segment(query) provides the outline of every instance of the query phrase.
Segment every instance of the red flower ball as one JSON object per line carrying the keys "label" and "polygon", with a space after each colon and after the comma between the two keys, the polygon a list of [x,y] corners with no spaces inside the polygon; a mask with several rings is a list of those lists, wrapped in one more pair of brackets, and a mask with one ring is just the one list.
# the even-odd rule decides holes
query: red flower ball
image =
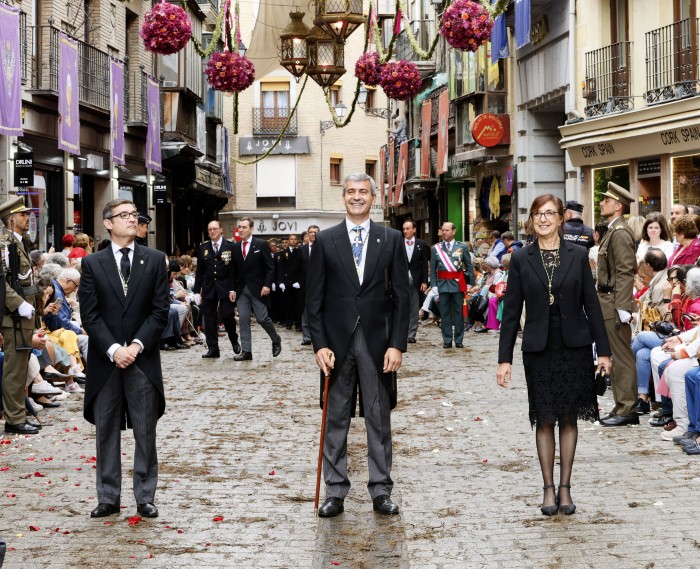
{"label": "red flower ball", "polygon": [[382,67],[379,82],[387,97],[397,100],[407,100],[413,98],[420,90],[422,83],[420,72],[416,64],[405,60],[388,62]]}
{"label": "red flower ball", "polygon": [[190,39],[192,34],[191,22],[183,8],[166,2],[162,2],[157,4],[145,14],[140,33],[146,50],[164,55],[176,53],[184,47]]}
{"label": "red flower ball", "polygon": [[377,52],[364,52],[357,61],[355,67],[355,76],[368,86],[375,86],[379,83],[382,65],[381,65],[379,56]]}
{"label": "red flower ball", "polygon": [[255,77],[255,69],[253,64],[247,57],[228,51],[214,52],[208,62],[205,71],[210,85],[213,89],[226,92],[239,92],[244,90],[250,86],[254,81]]}
{"label": "red flower ball", "polygon": [[494,23],[488,11],[479,2],[472,0],[456,0],[447,9],[442,18],[440,33],[452,47],[456,49],[475,52],[478,48],[489,40]]}

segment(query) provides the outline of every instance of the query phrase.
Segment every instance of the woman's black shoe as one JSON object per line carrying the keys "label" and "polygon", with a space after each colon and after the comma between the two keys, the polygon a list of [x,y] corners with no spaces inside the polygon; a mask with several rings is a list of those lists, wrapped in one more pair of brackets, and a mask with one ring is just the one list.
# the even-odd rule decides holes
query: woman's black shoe
{"label": "woman's black shoe", "polygon": [[[573,504],[560,504],[558,511],[563,514],[568,516],[573,514],[576,510],[576,505],[572,503]],[[568,488],[570,491],[571,485],[559,485],[559,488]],[[559,503],[559,493],[557,493],[557,503]]]}
{"label": "woman's black shoe", "polygon": [[71,376],[69,375],[60,373],[48,372],[43,372],[40,374],[47,382],[56,381],[61,381]]}
{"label": "woman's black shoe", "polygon": [[[541,511],[543,515],[548,516],[552,516],[556,515],[559,510],[558,501],[555,497],[556,504],[549,506],[541,506]],[[555,488],[555,485],[551,484],[552,485],[547,485],[543,486],[543,490],[545,491],[550,488]]]}
{"label": "woman's black shoe", "polygon": [[663,427],[670,423],[672,420],[673,422],[673,417],[664,415],[663,417],[653,419],[649,421],[650,426],[655,427]]}

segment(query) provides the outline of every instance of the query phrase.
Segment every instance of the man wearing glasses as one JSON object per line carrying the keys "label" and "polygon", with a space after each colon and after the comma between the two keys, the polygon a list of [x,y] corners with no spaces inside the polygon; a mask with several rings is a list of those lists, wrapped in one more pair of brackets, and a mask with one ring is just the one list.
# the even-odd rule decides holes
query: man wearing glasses
{"label": "man wearing glasses", "polygon": [[634,237],[623,216],[628,213],[633,198],[627,190],[612,182],[608,182],[607,191],[603,193],[600,208],[601,215],[608,219],[608,230],[599,245],[597,268],[597,283],[598,295],[604,318],[614,363],[611,375],[611,384],[615,404],[610,414],[600,420],[601,425],[608,427],[639,424],[639,419],[635,408],[637,401],[637,382],[635,357],[631,348],[631,317],[634,310],[633,283],[637,268]]}
{"label": "man wearing glasses", "polygon": [[81,286],[79,290],[80,312],[83,325],[89,336],[88,376],[85,387],[84,418],[96,426],[96,480],[98,505],[91,513],[91,517],[104,517],[120,512],[121,476],[121,429],[127,418],[134,434],[135,450],[133,470],[133,488],[139,516],[153,518],[159,516],[154,501],[157,482],[156,423],[165,410],[165,401],[159,347],[159,339],[166,324],[169,310],[168,275],[165,255],[161,252],[135,244],[138,213],[132,201],[118,199],[107,203],[103,210],[103,222],[112,242],[111,246],[83,258]]}

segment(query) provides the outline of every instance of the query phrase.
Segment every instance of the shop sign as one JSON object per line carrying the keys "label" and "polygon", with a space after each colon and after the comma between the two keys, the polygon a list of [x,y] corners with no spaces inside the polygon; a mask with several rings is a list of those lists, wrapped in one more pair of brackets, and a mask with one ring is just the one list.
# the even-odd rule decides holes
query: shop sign
{"label": "shop sign", "polygon": [[14,159],[14,187],[25,188],[32,186],[34,179],[33,156],[33,152],[17,152]]}
{"label": "shop sign", "polygon": [[471,128],[472,135],[478,144],[485,147],[492,147],[501,144],[504,138],[505,130],[505,125],[499,116],[491,113],[485,113],[476,117]]}
{"label": "shop sign", "polygon": [[[270,153],[271,155],[286,154],[310,154],[309,136],[298,136],[296,137],[282,137],[278,145],[274,147]],[[239,155],[258,155],[266,153],[274,144],[277,137],[259,137],[250,136],[239,138]]]}
{"label": "shop sign", "polygon": [[384,209],[378,199],[374,201],[376,202],[371,206],[370,213],[370,218],[373,222],[378,223],[382,223],[385,221],[384,214]]}
{"label": "shop sign", "polygon": [[156,179],[152,186],[153,194],[153,203],[156,205],[164,205],[168,203],[168,189],[167,180],[164,178],[160,179]]}
{"label": "shop sign", "polygon": [[454,158],[454,155],[451,155],[448,160],[448,167],[447,178],[452,179],[459,179],[472,177],[476,177],[476,170],[472,163],[468,160],[459,161]]}
{"label": "shop sign", "polygon": [[306,229],[306,220],[297,218],[283,219],[265,218],[257,221],[256,223],[255,232],[260,234],[275,235],[281,235],[298,234]]}
{"label": "shop sign", "polygon": [[223,188],[223,184],[222,175],[213,173],[197,165],[195,167],[195,182],[200,185],[208,189],[221,191]]}
{"label": "shop sign", "polygon": [[660,175],[661,169],[661,162],[660,158],[652,158],[654,159],[640,160],[638,162],[638,178],[651,177],[656,177]]}

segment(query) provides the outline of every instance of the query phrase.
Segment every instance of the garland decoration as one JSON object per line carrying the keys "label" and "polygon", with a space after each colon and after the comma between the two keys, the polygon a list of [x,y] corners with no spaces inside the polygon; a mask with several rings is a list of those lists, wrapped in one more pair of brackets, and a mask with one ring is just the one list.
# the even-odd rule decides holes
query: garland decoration
{"label": "garland decoration", "polygon": [[355,76],[366,85],[371,86],[375,86],[379,83],[382,64],[380,62],[380,55],[376,52],[364,52],[357,61],[355,67]]}
{"label": "garland decoration", "polygon": [[474,52],[481,46],[488,42],[494,23],[489,10],[484,8],[482,4],[473,0],[456,0],[444,11],[440,25],[440,33],[451,46],[455,49]]}
{"label": "garland decoration", "polygon": [[402,101],[413,98],[420,90],[422,83],[421,75],[416,64],[405,60],[388,62],[381,68],[380,83],[381,87],[389,98]]}
{"label": "garland decoration", "polygon": [[178,52],[185,46],[192,36],[192,27],[191,22],[184,9],[162,0],[154,5],[152,9],[146,12],[140,32],[146,50],[163,55],[168,55]]}
{"label": "garland decoration", "polygon": [[[222,36],[223,24],[225,13],[225,6],[222,8],[217,16],[215,27],[209,44],[205,50],[201,43],[194,35],[191,39],[196,52],[203,58],[207,58],[215,51]],[[183,7],[186,7],[185,0],[181,0]]]}

